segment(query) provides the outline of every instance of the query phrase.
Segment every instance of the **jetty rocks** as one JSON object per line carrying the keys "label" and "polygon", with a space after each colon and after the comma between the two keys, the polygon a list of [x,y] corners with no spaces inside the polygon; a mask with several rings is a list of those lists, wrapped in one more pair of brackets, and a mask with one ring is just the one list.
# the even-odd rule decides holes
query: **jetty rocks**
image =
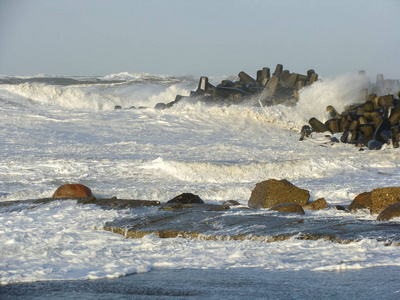
{"label": "jetty rocks", "polygon": [[[311,131],[307,131],[308,125],[304,125],[301,132],[300,141],[304,140],[304,138],[310,136],[311,132],[328,132],[332,134],[341,133],[340,142],[353,144],[359,147],[366,147],[371,150],[379,150],[385,145],[392,145],[394,149],[399,147],[400,139],[400,90],[397,94],[397,99],[394,94],[389,94],[378,96],[377,92],[368,94],[368,89],[365,88],[360,91],[359,103],[346,107],[344,111],[340,113],[337,112],[333,105],[327,106],[326,110],[330,118],[324,123],[313,117],[309,121]],[[381,93],[379,86],[387,81],[383,81],[383,75],[378,75],[377,84],[370,90]],[[393,88],[400,88],[399,80],[394,81],[390,80],[389,82]],[[384,91],[394,91],[388,87]],[[382,82],[378,81],[379,78]]]}
{"label": "jetty rocks", "polygon": [[249,105],[261,106],[267,106],[281,104],[285,104],[289,106],[295,105],[299,98],[298,92],[302,87],[310,85],[318,80],[318,76],[313,69],[308,70],[306,75],[295,73],[288,70],[284,70],[282,64],[278,64],[272,74],[270,68],[265,67],[257,71],[255,79],[241,70],[238,75],[238,80],[222,80],[219,84],[215,86],[210,83],[208,77],[202,77],[200,78],[197,90],[191,92],[189,96],[177,95],[174,101],[169,103],[158,103],[154,109],[164,109],[172,107],[175,104],[184,99],[192,101],[198,101],[215,104],[228,105],[245,103]]}

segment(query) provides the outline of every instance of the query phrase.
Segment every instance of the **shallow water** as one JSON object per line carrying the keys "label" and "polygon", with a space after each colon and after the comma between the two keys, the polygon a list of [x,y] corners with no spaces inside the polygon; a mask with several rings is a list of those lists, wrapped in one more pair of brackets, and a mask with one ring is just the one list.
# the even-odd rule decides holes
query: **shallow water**
{"label": "shallow water", "polygon": [[119,278],[111,279],[64,281],[51,281],[0,286],[0,298],[5,299],[99,299],[167,299],[181,297],[192,299],[242,299],[246,298],[259,299],[398,299],[400,291],[398,280],[400,273],[399,268],[387,267],[381,267],[340,272],[284,271],[273,271],[256,268],[235,268],[227,270],[202,270],[188,269],[170,270],[166,269],[156,270],[146,273],[141,273]]}

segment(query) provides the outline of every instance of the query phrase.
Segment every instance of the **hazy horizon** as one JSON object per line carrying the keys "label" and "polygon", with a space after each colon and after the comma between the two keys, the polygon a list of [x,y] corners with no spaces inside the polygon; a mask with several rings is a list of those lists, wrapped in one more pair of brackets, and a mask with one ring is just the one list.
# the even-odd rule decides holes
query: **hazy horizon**
{"label": "hazy horizon", "polygon": [[364,70],[373,81],[377,74],[384,74],[385,79],[400,79],[399,61],[400,57],[400,36],[396,31],[400,26],[400,18],[396,15],[400,10],[400,1],[393,0],[375,1],[297,1],[205,1],[201,3],[193,1],[152,1],[52,0],[20,1],[2,0],[0,7],[0,74],[24,76],[42,74],[58,76],[77,75],[99,76],[123,72],[177,75],[209,76],[236,75],[242,70],[254,76],[257,70],[267,66],[273,69],[279,63],[292,72],[305,73],[309,69],[313,69],[323,77],[335,76]]}

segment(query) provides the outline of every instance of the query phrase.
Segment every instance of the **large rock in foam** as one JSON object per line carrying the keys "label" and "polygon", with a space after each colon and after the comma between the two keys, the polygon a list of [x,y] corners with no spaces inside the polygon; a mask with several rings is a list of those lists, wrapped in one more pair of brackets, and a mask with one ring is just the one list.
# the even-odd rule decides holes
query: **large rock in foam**
{"label": "large rock in foam", "polygon": [[204,201],[197,195],[195,195],[191,193],[183,193],[179,195],[168,201],[166,202],[169,203],[190,204],[199,203],[204,203]]}
{"label": "large rock in foam", "polygon": [[328,207],[328,205],[325,199],[324,198],[320,198],[316,200],[308,203],[308,204],[303,207],[304,210],[320,210]]}
{"label": "large rock in foam", "polygon": [[257,183],[251,194],[251,196],[248,202],[248,206],[252,208],[270,208],[278,204],[285,203],[296,203],[302,206],[307,204],[310,196],[308,191],[303,189],[298,188],[288,181],[284,179],[282,180],[271,179],[258,183]]}
{"label": "large rock in foam", "polygon": [[90,188],[87,187],[81,184],[67,184],[59,187],[55,192],[52,197],[53,198],[78,198],[91,197],[93,196]]}
{"label": "large rock in foam", "polygon": [[370,210],[371,214],[380,214],[384,209],[390,205],[395,203],[400,202],[400,187],[385,187],[383,188],[377,188],[371,191],[371,200],[372,202]]}
{"label": "large rock in foam", "polygon": [[370,209],[372,204],[372,193],[370,192],[363,192],[355,197],[354,199],[348,207],[348,210],[353,212],[358,210],[361,209]]}

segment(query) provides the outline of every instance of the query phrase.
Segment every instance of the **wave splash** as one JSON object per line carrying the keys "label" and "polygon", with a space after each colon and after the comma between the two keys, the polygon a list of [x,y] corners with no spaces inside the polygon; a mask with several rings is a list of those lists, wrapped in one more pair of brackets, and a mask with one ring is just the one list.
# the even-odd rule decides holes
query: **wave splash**
{"label": "wave splash", "polygon": [[[173,101],[177,95],[187,96],[196,86],[196,82],[192,79],[186,77],[182,78],[144,74],[133,74],[125,72],[96,78],[80,77],[73,77],[74,82],[79,80],[79,84],[64,85],[52,84],[54,78],[44,77],[42,82],[26,81],[20,84],[6,84],[0,85],[0,89],[19,97],[43,104],[49,104],[71,109],[96,110],[114,110],[115,106],[121,106],[122,108],[139,107],[139,106],[152,108],[159,102],[167,103]],[[291,108],[283,105],[264,107],[262,113],[271,123],[280,124],[283,128],[291,130],[299,130],[311,117],[315,117],[323,122],[329,119],[325,108],[332,104],[340,113],[347,106],[358,102],[360,90],[369,84],[366,77],[358,75],[345,75],[335,78],[329,78],[318,81],[312,85],[302,89],[299,94],[300,98],[296,106]],[[244,107],[232,105],[224,111],[235,114],[233,110],[240,114],[245,109],[248,116],[253,110],[253,116],[257,115],[260,110],[253,106]],[[185,105],[179,105],[174,109],[181,109],[195,103],[189,100],[183,101]],[[92,81],[97,80],[98,84]],[[28,80],[33,78],[24,78]]]}

